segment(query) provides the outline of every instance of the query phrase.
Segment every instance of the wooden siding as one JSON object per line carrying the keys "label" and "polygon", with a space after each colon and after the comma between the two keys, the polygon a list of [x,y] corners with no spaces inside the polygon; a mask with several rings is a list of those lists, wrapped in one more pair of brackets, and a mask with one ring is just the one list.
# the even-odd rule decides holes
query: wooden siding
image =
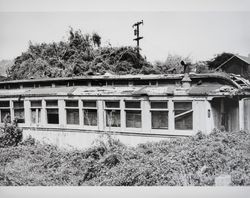
{"label": "wooden siding", "polygon": [[244,99],[244,130],[250,131],[250,99]]}
{"label": "wooden siding", "polygon": [[234,58],[230,61],[224,65],[223,64],[222,70],[228,73],[231,73],[240,75],[245,78],[250,79],[250,65],[246,63],[239,59],[239,58],[236,57]]}

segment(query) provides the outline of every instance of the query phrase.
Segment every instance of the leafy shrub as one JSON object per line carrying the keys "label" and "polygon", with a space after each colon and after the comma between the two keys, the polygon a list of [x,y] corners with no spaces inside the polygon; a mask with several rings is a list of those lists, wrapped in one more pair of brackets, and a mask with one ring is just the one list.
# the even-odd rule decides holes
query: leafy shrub
{"label": "leafy shrub", "polygon": [[22,129],[20,129],[17,125],[17,119],[15,119],[11,124],[10,121],[9,115],[5,115],[7,116],[4,119],[4,127],[1,127],[0,130],[0,149],[1,147],[16,146],[20,141],[21,143],[22,137]]}
{"label": "leafy shrub", "polygon": [[85,150],[75,150],[71,151],[59,149],[57,147],[27,140],[14,147],[1,148],[0,153],[0,185],[98,185],[139,186],[137,185],[150,186],[164,185],[171,186],[193,186],[197,185],[202,186],[208,185],[211,186],[215,184],[215,178],[220,175],[227,174],[231,175],[232,181],[232,185],[250,185],[250,157],[249,153],[250,141],[250,134],[244,131],[234,132],[223,132],[216,130],[209,135],[205,135],[201,133],[191,137],[185,138],[173,138],[168,140],[152,143],[141,144],[136,147],[127,147],[109,135],[101,137],[92,148]]}

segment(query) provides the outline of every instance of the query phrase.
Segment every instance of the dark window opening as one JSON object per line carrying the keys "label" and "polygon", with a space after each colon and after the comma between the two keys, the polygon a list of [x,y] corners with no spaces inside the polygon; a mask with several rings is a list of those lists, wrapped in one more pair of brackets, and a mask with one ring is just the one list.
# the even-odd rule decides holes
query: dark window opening
{"label": "dark window opening", "polygon": [[141,85],[145,85],[143,86],[149,85],[149,81],[143,80],[136,80],[132,83],[136,86]]}
{"label": "dark window opening", "polygon": [[59,116],[58,109],[47,109],[47,123],[50,124],[59,124]]}
{"label": "dark window opening", "polygon": [[42,101],[31,101],[31,107],[41,107],[42,105]]}
{"label": "dark window opening", "polygon": [[78,101],[77,101],[69,100],[71,101],[66,101],[66,107],[78,107]]}
{"label": "dark window opening", "polygon": [[177,81],[166,79],[159,79],[158,81],[158,85],[162,85],[175,84]]}
{"label": "dark window opening", "polygon": [[96,107],[96,101],[83,101],[83,107]]}
{"label": "dark window opening", "polygon": [[91,84],[91,86],[106,86],[106,81],[92,81]]}
{"label": "dark window opening", "polygon": [[0,107],[10,107],[10,102],[8,101],[0,101]]}
{"label": "dark window opening", "polygon": [[[1,121],[1,123],[3,123],[5,119],[9,119],[9,122],[11,120],[10,117],[10,109],[0,109]],[[9,118],[7,118],[8,115]]]}
{"label": "dark window opening", "polygon": [[66,110],[67,116],[67,124],[79,124],[79,110],[77,109],[68,109]]}
{"label": "dark window opening", "polygon": [[75,84],[73,85],[78,86],[88,86],[88,85],[87,81],[77,81],[73,83]]}
{"label": "dark window opening", "polygon": [[10,87],[10,89],[20,89],[20,84],[11,84]]}
{"label": "dark window opening", "polygon": [[105,102],[106,108],[119,108],[120,106],[120,102],[118,101],[107,101]]}
{"label": "dark window opening", "polygon": [[150,85],[154,86],[157,85],[157,81],[152,80],[151,82],[150,80]]}
{"label": "dark window opening", "polygon": [[125,104],[125,108],[141,108],[141,104],[140,101],[126,101]]}
{"label": "dark window opening", "polygon": [[106,80],[106,85],[109,86],[113,86],[113,81],[109,80],[107,82]]}
{"label": "dark window opening", "polygon": [[152,128],[155,129],[168,129],[168,111],[153,111],[151,112],[152,120]]}
{"label": "dark window opening", "polygon": [[128,86],[128,81],[124,80],[114,80],[113,83],[115,86]]}
{"label": "dark window opening", "polygon": [[15,101],[13,102],[14,110],[14,118],[16,118],[18,123],[25,123],[24,108],[24,102],[22,101]]}
{"label": "dark window opening", "polygon": [[69,83],[65,81],[57,81],[59,82],[55,82],[55,86],[58,87],[63,87],[61,86],[65,87],[63,86],[68,86]]}
{"label": "dark window opening", "polygon": [[50,82],[40,82],[40,87],[52,87],[52,83]]}
{"label": "dark window opening", "polygon": [[141,128],[141,111],[127,110],[126,111],[126,127],[133,128]]}
{"label": "dark window opening", "polygon": [[34,83],[24,83],[23,86],[23,88],[34,88]]}
{"label": "dark window opening", "polygon": [[151,102],[151,108],[154,109],[167,109],[168,107],[168,102],[164,102],[158,101],[160,102],[156,101],[158,102]]}
{"label": "dark window opening", "polygon": [[46,106],[49,107],[58,106],[58,101],[56,100],[47,100],[46,102]]}

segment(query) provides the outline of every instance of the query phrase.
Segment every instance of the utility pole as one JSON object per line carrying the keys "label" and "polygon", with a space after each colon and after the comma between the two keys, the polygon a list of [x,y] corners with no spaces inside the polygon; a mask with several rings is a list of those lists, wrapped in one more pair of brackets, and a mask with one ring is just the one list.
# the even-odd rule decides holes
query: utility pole
{"label": "utility pole", "polygon": [[139,26],[142,25],[143,25],[143,20],[141,20],[141,21],[136,23],[131,27],[134,28],[134,36],[136,36],[136,38],[132,40],[138,41],[137,42],[137,49],[138,57],[140,52],[138,51],[140,50],[139,45],[139,41],[144,37],[140,37],[139,32]]}

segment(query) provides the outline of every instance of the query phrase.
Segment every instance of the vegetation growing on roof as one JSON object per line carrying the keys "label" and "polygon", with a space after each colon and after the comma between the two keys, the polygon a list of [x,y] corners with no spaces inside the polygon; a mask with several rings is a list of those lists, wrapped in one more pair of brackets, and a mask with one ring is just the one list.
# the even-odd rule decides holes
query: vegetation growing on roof
{"label": "vegetation growing on roof", "polygon": [[30,42],[29,45],[28,50],[24,52],[19,56],[15,58],[13,65],[9,68],[7,72],[9,79],[23,79],[51,77],[67,77],[89,75],[103,74],[107,72],[120,75],[127,74],[144,74],[177,73],[183,73],[183,68],[180,63],[183,60],[188,62],[192,61],[188,57],[184,58],[178,55],[173,55],[169,54],[165,62],[158,61],[154,64],[147,61],[146,57],[137,54],[137,50],[135,47],[127,46],[119,47],[105,46],[101,46],[101,37],[98,33],[88,34],[84,34],[79,30],[74,30],[71,28],[69,32],[67,40],[58,42],[34,44]]}
{"label": "vegetation growing on roof", "polygon": [[145,58],[137,54],[136,49],[132,47],[101,47],[101,37],[97,33],[89,34],[82,34],[80,30],[76,30],[70,29],[68,39],[64,41],[49,43],[34,44],[30,42],[28,50],[16,58],[12,67],[9,68],[8,75],[11,79],[27,79],[32,78],[55,77],[66,77],[96,74],[101,74],[108,72],[119,74],[136,74],[140,73],[145,74],[150,73],[154,73],[153,67]]}
{"label": "vegetation growing on roof", "polygon": [[[19,56],[15,58],[14,62],[10,68],[6,71],[9,78],[14,80],[19,79],[23,79],[51,77],[66,77],[103,74],[107,72],[109,73],[121,75],[128,74],[170,74],[183,73],[183,66],[179,63],[183,60],[187,63],[191,63],[191,59],[188,57],[183,57],[178,55],[168,54],[168,55],[165,61],[157,61],[153,64],[147,61],[146,57],[137,54],[137,51],[135,47],[127,46],[119,47],[105,46],[101,46],[101,37],[98,33],[88,34],[84,34],[79,30],[73,30],[72,27],[69,31],[68,38],[64,41],[49,43],[45,43],[35,44],[30,42],[28,49]],[[214,72],[211,71],[234,55],[230,53],[217,54],[213,59],[206,61],[200,61],[190,65],[190,71],[196,71],[198,73]]]}

